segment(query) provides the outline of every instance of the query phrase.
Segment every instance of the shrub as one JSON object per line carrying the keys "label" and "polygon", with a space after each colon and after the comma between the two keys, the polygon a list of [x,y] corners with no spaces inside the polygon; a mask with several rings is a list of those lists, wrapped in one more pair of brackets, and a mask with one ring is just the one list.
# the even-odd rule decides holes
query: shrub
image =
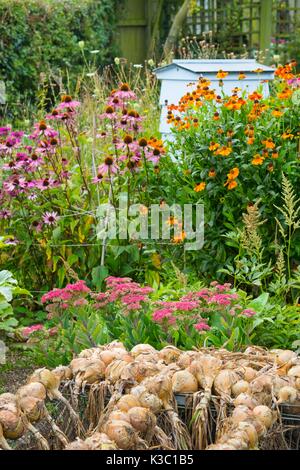
{"label": "shrub", "polygon": [[[179,183],[189,187],[189,199],[195,202],[204,202],[206,215],[205,237],[206,243],[197,260],[199,272],[208,272],[213,276],[228,260],[232,260],[233,253],[229,246],[224,244],[224,236],[229,230],[234,231],[248,205],[252,205],[260,198],[262,218],[269,221],[261,228],[267,254],[274,256],[273,242],[276,235],[275,205],[280,206],[282,173],[284,173],[295,188],[299,185],[299,79],[293,70],[295,63],[278,67],[270,98],[264,99],[260,89],[250,94],[234,89],[231,96],[227,96],[223,93],[219,97],[210,87],[210,82],[204,78],[200,79],[197,87],[182,98],[178,106],[170,106],[168,120],[173,126],[175,141],[171,150],[182,165]],[[299,259],[299,234],[295,236],[291,254],[295,260]],[[278,218],[282,221],[282,214],[278,210]],[[228,74],[220,72],[219,78]]]}
{"label": "shrub", "polygon": [[[92,0],[83,0],[79,2],[75,0],[5,0],[0,3],[0,77],[6,84],[8,116],[20,119],[22,107],[28,103],[37,102],[39,88],[51,85],[57,91],[61,82],[68,79],[69,88],[73,86],[82,73],[85,60],[82,52],[85,51],[89,60],[94,60],[96,67],[106,64],[115,52],[112,40],[117,17],[115,10],[120,3],[115,0],[102,0],[101,2]],[[43,83],[50,77],[50,83]],[[91,51],[99,51],[91,55]]]}

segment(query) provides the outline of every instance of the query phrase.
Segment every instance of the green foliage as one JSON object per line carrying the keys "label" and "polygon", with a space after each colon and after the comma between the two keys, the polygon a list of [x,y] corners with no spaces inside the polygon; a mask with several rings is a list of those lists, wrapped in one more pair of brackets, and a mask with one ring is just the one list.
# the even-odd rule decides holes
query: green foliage
{"label": "green foliage", "polygon": [[14,316],[14,312],[11,303],[14,296],[19,295],[30,295],[28,291],[19,287],[17,282],[9,271],[4,270],[0,272],[0,330],[7,332],[12,332],[18,324],[17,320]]}
{"label": "green foliage", "polygon": [[[67,80],[69,88],[74,88],[77,80],[86,72],[84,68],[85,62],[82,52],[86,50],[87,60],[94,60],[96,67],[107,64],[114,53],[112,39],[117,18],[115,10],[120,3],[115,0],[84,0],[80,1],[74,0],[1,0],[0,5],[0,79],[6,83],[7,103],[7,114],[11,117],[21,118],[22,110],[26,113],[26,103],[36,103],[42,90],[50,87],[54,92],[60,91],[61,83]],[[51,97],[49,91],[46,101]]]}

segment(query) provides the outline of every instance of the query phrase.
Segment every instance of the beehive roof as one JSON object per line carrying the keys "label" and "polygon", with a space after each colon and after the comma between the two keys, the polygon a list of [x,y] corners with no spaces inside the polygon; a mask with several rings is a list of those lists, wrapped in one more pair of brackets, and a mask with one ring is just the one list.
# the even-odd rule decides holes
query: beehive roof
{"label": "beehive roof", "polygon": [[232,59],[228,60],[222,59],[212,59],[183,60],[179,60],[175,59],[172,63],[162,67],[157,68],[155,71],[157,73],[163,72],[175,67],[187,70],[193,73],[217,73],[221,69],[226,72],[233,72],[237,73],[239,72],[256,73],[255,70],[259,68],[266,72],[274,72],[274,69],[266,65],[260,64],[253,59]]}

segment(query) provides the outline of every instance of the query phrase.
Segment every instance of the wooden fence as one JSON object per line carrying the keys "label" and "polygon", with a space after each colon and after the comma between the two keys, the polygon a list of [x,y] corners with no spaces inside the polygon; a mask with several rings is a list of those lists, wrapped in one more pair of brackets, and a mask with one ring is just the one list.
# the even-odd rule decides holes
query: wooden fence
{"label": "wooden fence", "polygon": [[[296,34],[300,27],[300,0],[192,0],[193,10],[187,19],[184,33],[200,36],[206,31],[212,31],[217,42],[227,46],[232,50],[239,51],[245,45],[248,50],[258,49],[263,50],[268,49],[271,43],[276,44],[281,44],[287,41],[293,42],[297,39]],[[159,0],[123,0],[123,7],[122,18],[119,24],[118,42],[122,56],[134,63],[142,63],[149,55],[149,50],[153,29],[155,22]],[[174,0],[165,0],[161,15],[163,20],[169,2]]]}

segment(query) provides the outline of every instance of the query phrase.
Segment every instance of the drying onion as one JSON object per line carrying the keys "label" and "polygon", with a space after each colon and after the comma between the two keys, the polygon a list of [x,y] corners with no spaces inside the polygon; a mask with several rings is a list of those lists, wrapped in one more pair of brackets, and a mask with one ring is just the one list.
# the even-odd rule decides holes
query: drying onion
{"label": "drying onion", "polygon": [[98,450],[96,451],[104,450],[108,451],[109,450],[117,450],[117,446],[116,445],[106,434],[102,433],[94,433],[93,435],[85,440],[85,444],[92,450]]}
{"label": "drying onion", "polygon": [[252,412],[248,407],[243,405],[238,405],[233,411],[231,419],[234,424],[237,424],[241,422],[245,421],[250,417],[252,416]]}
{"label": "drying onion", "polygon": [[156,424],[156,417],[149,409],[141,407],[134,407],[128,410],[128,415],[130,420],[130,424],[139,432],[146,441],[151,441],[154,431]]}
{"label": "drying onion", "polygon": [[32,382],[28,384],[19,388],[17,391],[16,395],[17,399],[21,399],[27,397],[33,397],[41,400],[45,400],[46,398],[46,389],[42,383],[38,382]]}
{"label": "drying onion", "polygon": [[3,433],[4,437],[10,439],[14,440],[20,438],[24,433],[26,429],[24,422],[20,414],[17,409],[13,410],[8,408],[6,409],[2,408],[0,411],[0,424],[2,425]]}
{"label": "drying onion", "polygon": [[248,382],[244,380],[241,380],[232,385],[232,393],[234,397],[236,397],[242,393],[249,393],[250,389],[250,386]]}
{"label": "drying onion", "polygon": [[184,370],[183,371],[179,371],[174,374],[172,378],[172,387],[173,393],[183,393],[181,394],[189,393],[193,393],[197,391],[198,389],[198,383],[194,375],[189,372],[190,371]]}
{"label": "drying onion", "polygon": [[260,406],[256,406],[253,410],[253,416],[257,419],[268,429],[272,426],[273,420],[274,418],[272,412],[269,407],[262,405],[258,405]]}
{"label": "drying onion", "polygon": [[77,440],[67,445],[64,450],[69,451],[87,451],[91,450],[91,448],[86,442],[82,440],[77,438]]}
{"label": "drying onion", "polygon": [[115,421],[109,421],[105,426],[104,430],[110,439],[114,441],[119,448],[125,450],[133,449],[135,446],[137,440],[134,428],[126,421],[113,420]]}
{"label": "drying onion", "polygon": [[297,390],[293,387],[289,386],[285,386],[279,390],[277,395],[278,397],[278,404],[283,403],[295,403],[297,399]]}
{"label": "drying onion", "polygon": [[236,406],[242,405],[247,407],[252,410],[254,408],[258,405],[258,403],[254,397],[246,393],[242,393],[236,397],[233,402],[235,407]]}
{"label": "drying onion", "polygon": [[130,352],[131,354],[134,358],[140,355],[141,354],[151,354],[156,353],[156,352],[155,348],[148,344],[138,344],[132,348]]}
{"label": "drying onion", "polygon": [[220,371],[214,380],[214,389],[217,394],[221,396],[231,396],[231,393],[233,385],[239,381],[239,378],[237,374],[231,370],[230,370],[225,369]]}
{"label": "drying onion", "polygon": [[52,370],[53,374],[57,376],[60,381],[71,380],[72,378],[72,371],[70,367],[61,365]]}
{"label": "drying onion", "polygon": [[257,447],[256,446],[258,442],[258,435],[256,430],[254,426],[249,422],[243,421],[238,424],[238,429],[245,432],[247,435],[250,449],[251,448]]}
{"label": "drying onion", "polygon": [[134,407],[138,407],[140,406],[140,402],[139,401],[134,395],[128,394],[123,396],[122,396],[117,403],[116,406],[118,409],[124,412],[126,412],[130,409]]}
{"label": "drying onion", "polygon": [[166,346],[166,347],[162,349],[159,353],[159,357],[167,364],[170,364],[177,361],[181,354],[181,351],[177,348],[174,346]]}

